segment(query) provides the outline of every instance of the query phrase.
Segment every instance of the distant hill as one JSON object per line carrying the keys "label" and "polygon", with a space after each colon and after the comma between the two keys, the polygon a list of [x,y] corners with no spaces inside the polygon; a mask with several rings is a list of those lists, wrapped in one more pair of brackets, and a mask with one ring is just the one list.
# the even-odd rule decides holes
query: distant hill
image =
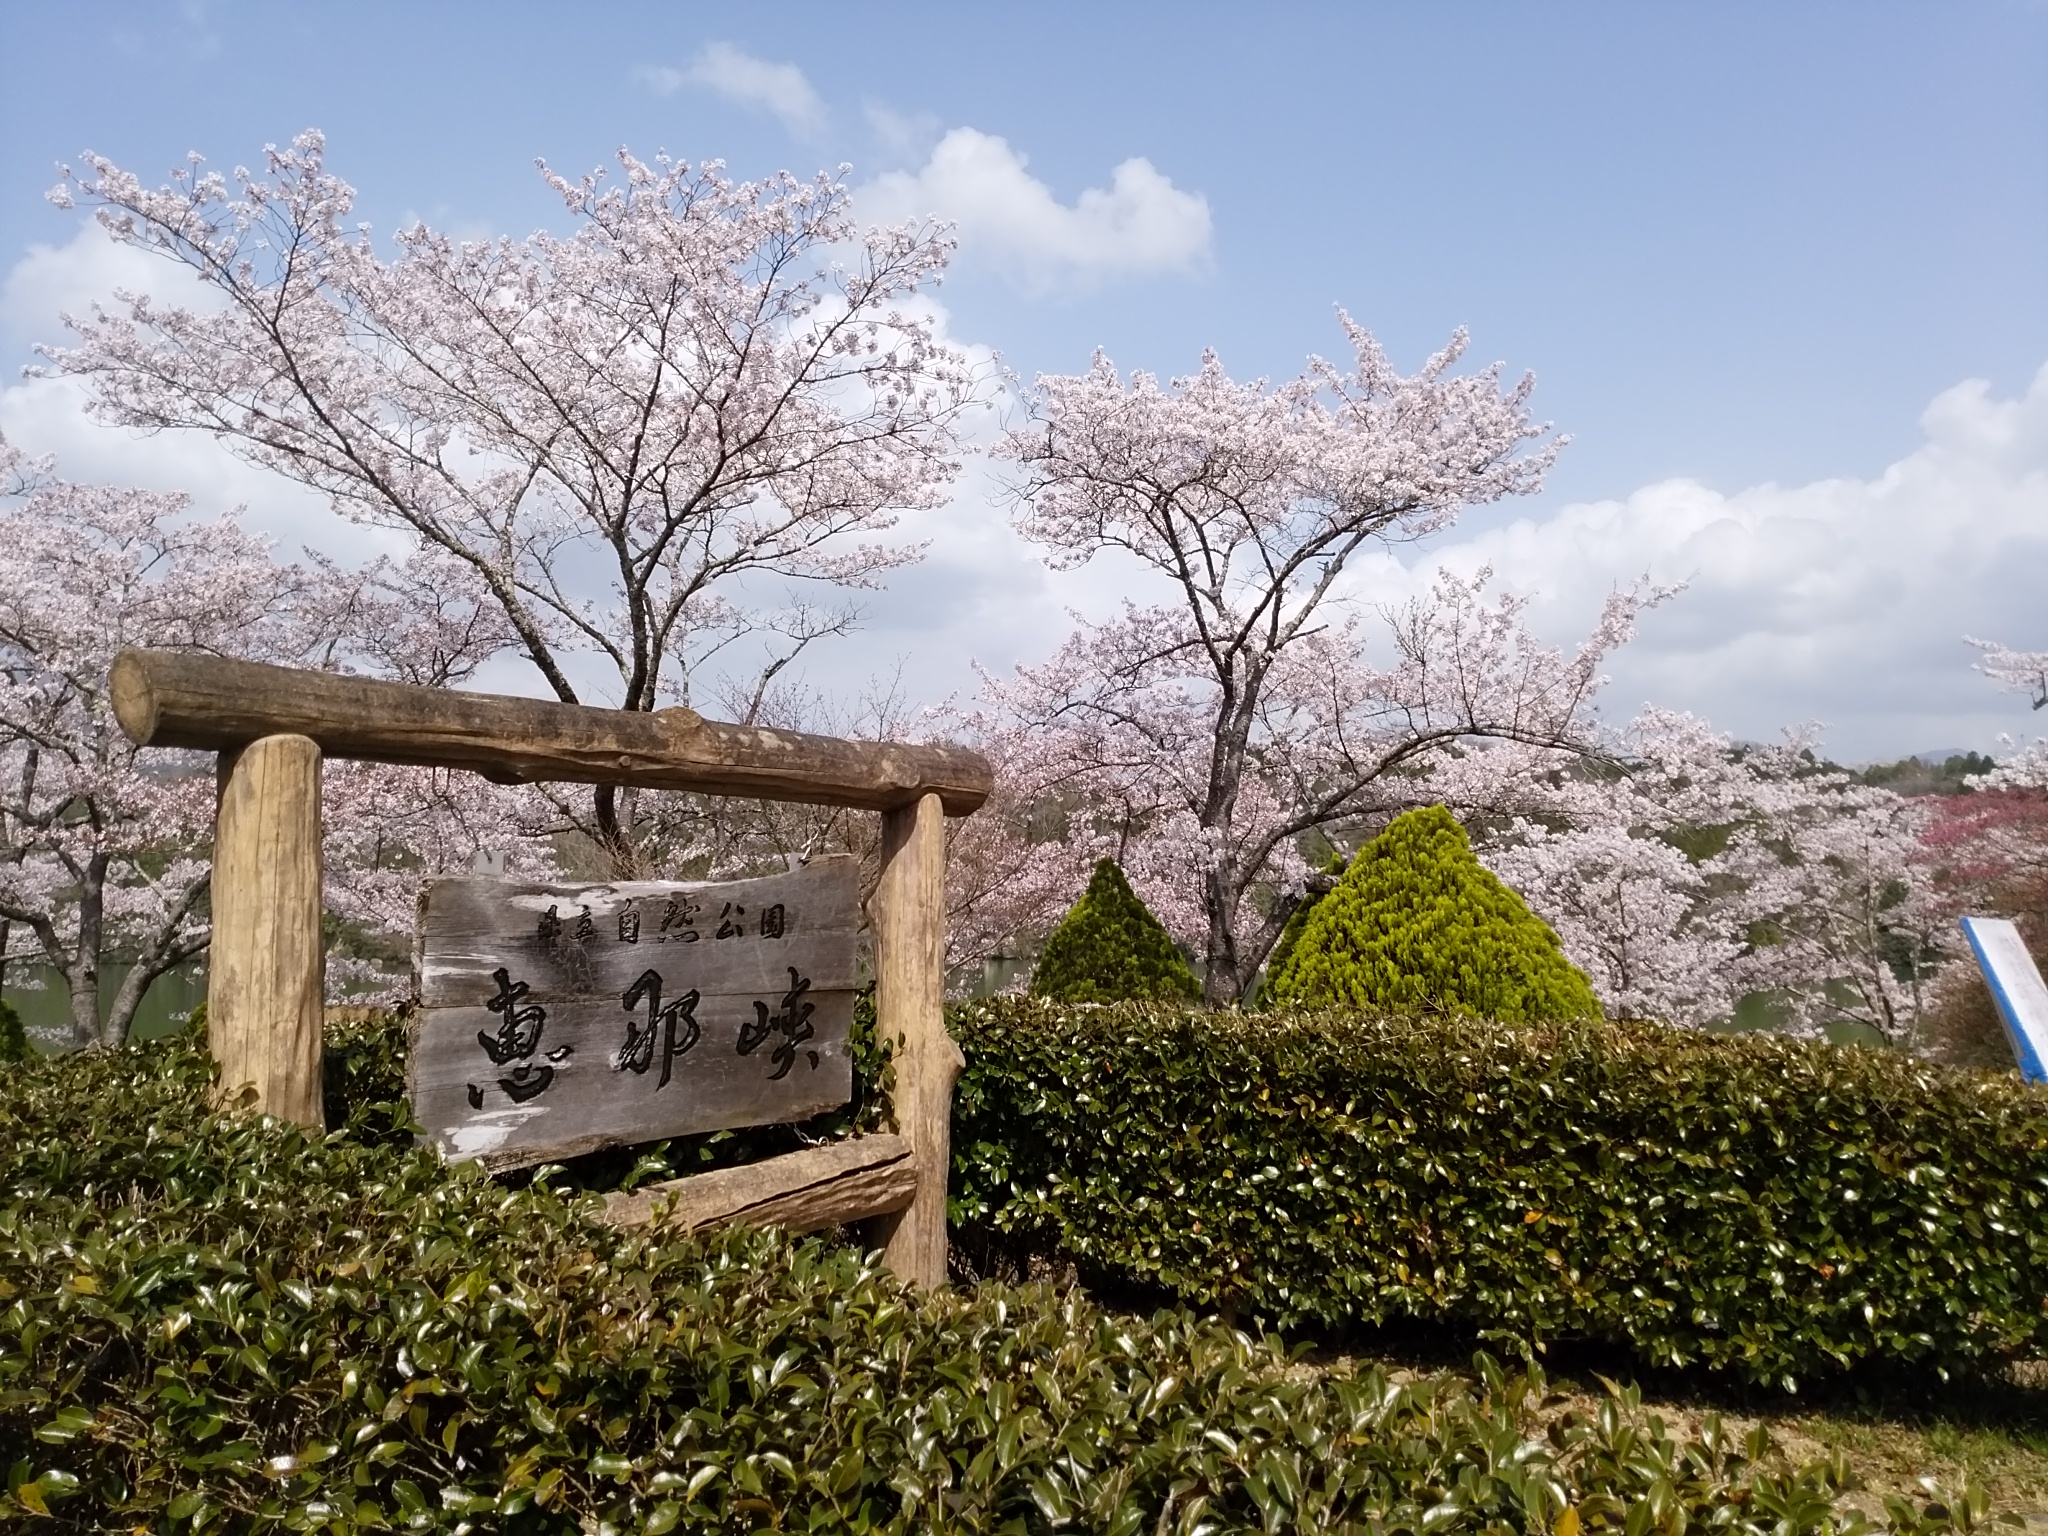
{"label": "distant hill", "polygon": [[1925,752],[1890,763],[1870,765],[1856,772],[1855,777],[1862,783],[1889,788],[1902,795],[1953,794],[1965,792],[1969,787],[1964,781],[1969,777],[1988,773],[1995,765],[1991,757],[1965,749],[1945,749],[1938,751]]}

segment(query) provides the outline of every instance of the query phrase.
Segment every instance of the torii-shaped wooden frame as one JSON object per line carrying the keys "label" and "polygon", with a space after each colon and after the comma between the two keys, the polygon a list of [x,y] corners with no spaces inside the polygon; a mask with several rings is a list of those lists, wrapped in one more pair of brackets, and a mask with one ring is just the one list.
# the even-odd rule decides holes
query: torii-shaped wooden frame
{"label": "torii-shaped wooden frame", "polygon": [[122,729],[138,745],[210,750],[220,754],[207,1022],[224,1092],[253,1090],[255,1108],[317,1128],[322,1122],[321,761],[329,757],[476,771],[497,782],[610,783],[872,809],[884,814],[880,882],[871,908],[879,1029],[894,1046],[894,1107],[916,1171],[909,1205],[879,1217],[873,1230],[894,1273],[920,1285],[944,1282],[947,1246],[945,1214],[952,1090],[963,1062],[943,1022],[945,846],[943,816],[972,814],[990,794],[991,768],[979,754],[957,747],[862,742],[707,721],[689,709],[631,712],[413,686],[193,654],[129,649],[117,656],[111,675],[112,704]]}

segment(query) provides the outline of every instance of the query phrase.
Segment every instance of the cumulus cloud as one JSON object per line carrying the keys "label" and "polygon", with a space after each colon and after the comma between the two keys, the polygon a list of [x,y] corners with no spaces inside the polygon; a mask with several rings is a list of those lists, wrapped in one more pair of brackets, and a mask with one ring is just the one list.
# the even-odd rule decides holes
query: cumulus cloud
{"label": "cumulus cloud", "polygon": [[1762,740],[1787,723],[1823,721],[1830,750],[1845,760],[1869,760],[1957,746],[1994,748],[1999,734],[2030,729],[2026,700],[1999,693],[1972,669],[1964,632],[1996,637],[2026,649],[2048,645],[2041,595],[2048,584],[2048,366],[2019,398],[1998,399],[1984,381],[1965,381],[1937,396],[1922,415],[1923,442],[1880,475],[1724,492],[1688,479],[1649,484],[1624,499],[1580,504],[1445,542],[1403,564],[1388,555],[1359,570],[1360,595],[1386,599],[1417,591],[1439,565],[1465,573],[1489,564],[1506,584],[1532,597],[1535,621],[1559,641],[1588,623],[1607,590],[1640,574],[1689,584],[1682,595],[1647,617],[1637,640],[1614,659],[1611,710],[1626,714],[1646,701],[1697,711],[1739,735]]}
{"label": "cumulus cloud", "polygon": [[634,70],[634,78],[663,96],[672,95],[689,85],[701,86],[734,103],[770,112],[793,136],[808,137],[822,130],[826,117],[825,105],[799,66],[760,59],[731,44],[717,41],[704,47],[685,70],[669,66],[644,66]]}
{"label": "cumulus cloud", "polygon": [[94,223],[82,223],[75,237],[62,246],[33,244],[0,281],[0,340],[9,364],[31,363],[35,344],[63,344],[68,338],[61,315],[89,316],[94,303],[111,304],[116,291],[145,291],[165,302],[200,308],[211,302],[205,287],[182,268],[110,239]]}
{"label": "cumulus cloud", "polygon": [[940,135],[940,120],[929,112],[903,113],[880,101],[869,100],[863,104],[863,117],[887,160],[899,162],[924,158]]}
{"label": "cumulus cloud", "polygon": [[[400,547],[394,535],[345,522],[330,510],[324,497],[240,460],[211,438],[185,432],[150,435],[96,424],[86,413],[87,392],[77,380],[29,377],[0,390],[0,432],[31,455],[55,454],[58,473],[70,480],[187,493],[197,511],[209,515],[245,507],[244,523],[273,537],[287,559],[310,545],[349,563]],[[215,298],[184,269],[108,238],[95,224],[87,223],[64,246],[33,246],[0,283],[0,353],[12,364],[29,363],[33,344],[62,344],[68,339],[60,315],[87,315],[95,302],[110,304],[115,291],[148,293],[161,304],[208,308]]]}
{"label": "cumulus cloud", "polygon": [[999,137],[961,126],[943,135],[920,170],[887,172],[859,189],[855,201],[862,217],[873,224],[894,224],[935,214],[958,225],[963,243],[1035,290],[1129,274],[1198,269],[1209,258],[1212,222],[1206,197],[1180,189],[1145,158],[1128,158],[1113,169],[1109,188],[1086,188],[1070,206],[1028,172],[1026,158]]}

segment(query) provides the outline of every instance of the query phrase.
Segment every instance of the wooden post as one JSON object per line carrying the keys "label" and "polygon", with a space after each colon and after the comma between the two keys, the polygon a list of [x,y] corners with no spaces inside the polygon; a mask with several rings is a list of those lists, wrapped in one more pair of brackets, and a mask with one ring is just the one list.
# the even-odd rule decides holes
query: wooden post
{"label": "wooden post", "polygon": [[915,1285],[943,1285],[947,1272],[946,1198],[950,1158],[950,1122],[953,1088],[965,1061],[944,1028],[944,975],[945,830],[940,795],[928,792],[913,804],[884,813],[880,879],[872,909],[879,1033],[893,1044],[893,1100],[899,1133],[910,1145],[916,1169],[916,1191],[907,1208],[876,1220],[868,1230],[892,1272]]}
{"label": "wooden post", "polygon": [[219,1092],[223,1103],[235,1103],[251,1087],[255,1110],[317,1129],[323,1127],[322,1054],[324,955],[322,938],[321,755],[316,743],[302,735],[272,735],[255,740],[236,754],[222,754],[212,887],[213,933],[209,963],[208,1042],[220,1069]]}

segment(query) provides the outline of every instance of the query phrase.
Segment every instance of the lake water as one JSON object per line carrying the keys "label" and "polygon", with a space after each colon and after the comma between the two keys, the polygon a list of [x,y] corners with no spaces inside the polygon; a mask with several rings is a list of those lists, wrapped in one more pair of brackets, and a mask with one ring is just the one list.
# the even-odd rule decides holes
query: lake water
{"label": "lake water", "polygon": [[[47,966],[31,966],[10,964],[4,999],[18,1011],[33,1043],[45,1052],[70,1048],[69,996],[56,972]],[[155,1038],[183,1026],[192,1011],[206,997],[206,971],[203,962],[194,962],[158,978],[145,995],[131,1032],[135,1038]],[[102,969],[102,1018],[106,1016],[107,1006],[132,968],[113,963]],[[39,981],[41,986],[15,985],[15,979]]]}

